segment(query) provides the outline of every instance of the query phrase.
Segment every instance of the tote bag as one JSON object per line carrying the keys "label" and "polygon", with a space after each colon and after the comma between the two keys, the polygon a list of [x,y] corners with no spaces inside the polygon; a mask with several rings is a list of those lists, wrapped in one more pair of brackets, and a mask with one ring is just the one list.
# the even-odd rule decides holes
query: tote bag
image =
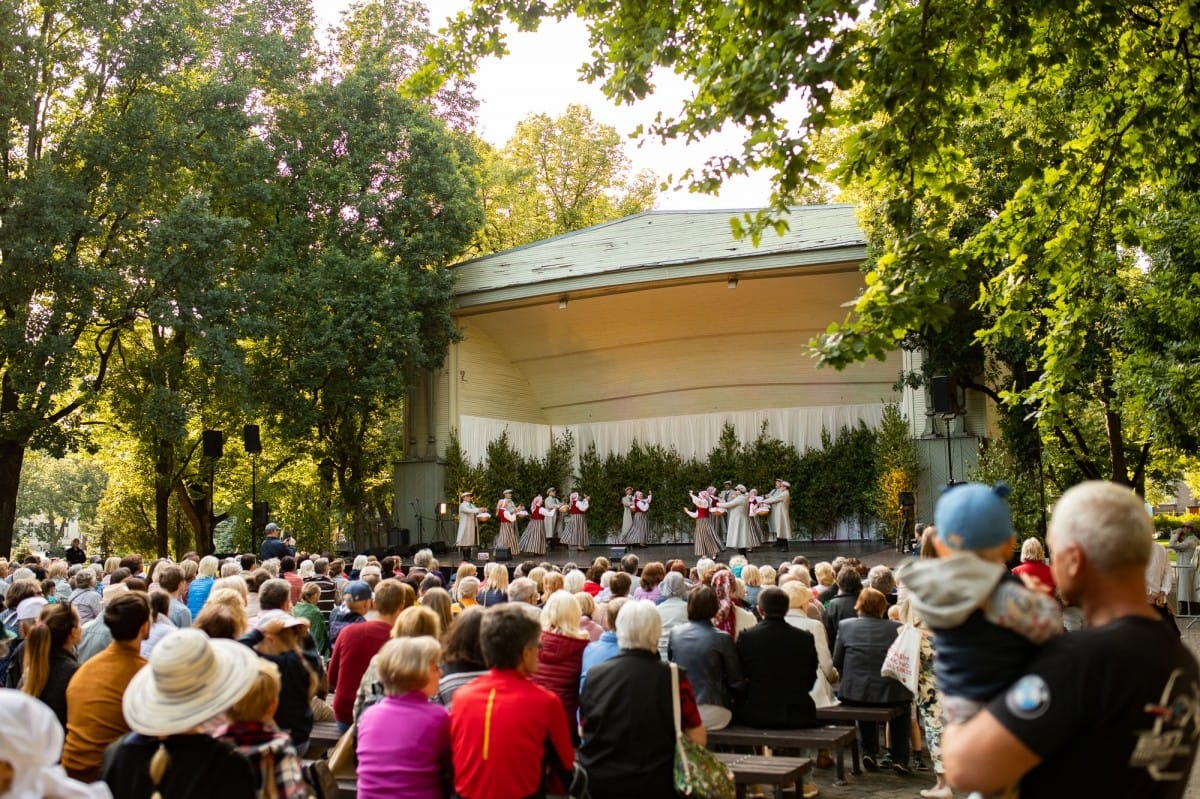
{"label": "tote bag", "polygon": [[916,694],[920,664],[920,656],[921,632],[911,625],[902,625],[896,639],[889,648],[881,668],[881,676],[894,678],[905,686],[911,693]]}
{"label": "tote bag", "polygon": [[676,749],[674,767],[674,782],[677,793],[683,797],[696,797],[700,799],[736,799],[736,787],[731,769],[710,751],[688,739],[683,733],[681,723],[681,708],[678,669],[677,664],[671,663],[674,720],[676,736]]}

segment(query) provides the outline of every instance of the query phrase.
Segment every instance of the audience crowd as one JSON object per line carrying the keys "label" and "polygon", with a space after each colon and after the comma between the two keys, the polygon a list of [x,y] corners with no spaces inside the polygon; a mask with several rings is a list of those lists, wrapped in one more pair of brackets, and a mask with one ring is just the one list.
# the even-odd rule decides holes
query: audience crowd
{"label": "audience crowd", "polygon": [[[332,722],[353,741],[359,797],[500,799],[563,794],[576,766],[586,769],[594,798],[673,796],[677,694],[682,734],[702,745],[727,724],[786,730],[817,725],[817,709],[836,705],[899,708],[883,737],[873,722],[858,723],[863,763],[870,770],[930,772],[935,784],[918,792],[928,799],[952,797],[942,755],[943,721],[933,668],[938,640],[890,569],[845,556],[811,564],[802,554],[775,565],[752,565],[743,557],[645,563],[635,555],[580,563],[471,564],[445,571],[427,549],[406,564],[398,557],[357,556],[352,562],[295,552],[274,529],[260,557],[185,556],[179,563],[131,556],[85,561],[30,556],[17,565],[0,560],[2,705],[62,757],[13,758],[9,779],[47,786],[44,794],[88,797],[309,796],[304,762],[315,722]],[[916,694],[880,670],[902,624],[921,632]],[[1025,546],[1020,569],[1043,593],[1056,591],[1040,542]],[[932,526],[921,539],[920,559],[942,556]],[[809,753],[823,769],[833,761],[822,751]],[[810,780],[799,791],[809,798],[819,791]],[[0,788],[7,756],[0,751]]]}

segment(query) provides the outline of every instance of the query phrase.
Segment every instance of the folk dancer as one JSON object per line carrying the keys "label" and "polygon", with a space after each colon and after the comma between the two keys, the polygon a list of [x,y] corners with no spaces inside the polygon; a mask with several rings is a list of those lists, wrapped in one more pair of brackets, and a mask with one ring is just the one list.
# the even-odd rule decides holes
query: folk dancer
{"label": "folk dancer", "polygon": [[589,536],[586,519],[586,513],[589,507],[590,497],[586,496],[581,497],[578,492],[573,492],[569,495],[568,518],[561,537],[562,542],[568,546],[574,546],[579,552],[586,551],[589,544]]}
{"label": "folk dancer", "polygon": [[631,509],[633,519],[630,529],[622,539],[622,544],[646,547],[648,540],[648,518],[647,514],[652,500],[652,495],[644,495],[640,490],[633,495],[633,505]]}
{"label": "folk dancer", "polygon": [[1200,541],[1194,533],[1192,522],[1187,522],[1171,534],[1168,546],[1176,552],[1177,586],[1177,614],[1183,616],[1193,616],[1200,615],[1195,596],[1195,583],[1196,551]]}
{"label": "folk dancer", "polygon": [[544,507],[554,515],[548,518],[548,524],[545,529],[546,538],[560,538],[563,525],[563,517],[566,512],[557,510],[564,504],[558,497],[556,488],[552,486],[547,489],[545,493]]}
{"label": "folk dancer", "polygon": [[717,506],[727,511],[727,530],[725,544],[727,548],[736,548],[739,553],[744,555],[749,545],[749,530],[747,488],[739,483],[735,488],[736,494],[729,502],[718,502]]}
{"label": "folk dancer", "polygon": [[[722,489],[718,492],[712,485],[708,488],[710,500],[715,508],[717,502],[731,501],[736,495],[733,480],[724,480]],[[723,514],[710,514],[713,520],[714,532],[721,541],[725,540],[727,532],[727,517]]]}
{"label": "folk dancer", "polygon": [[748,538],[749,552],[762,545],[765,539],[759,514],[760,510],[764,505],[763,499],[758,493],[757,489],[751,488],[747,495],[747,504],[749,532]]}
{"label": "folk dancer", "polygon": [[520,552],[541,555],[546,552],[546,538],[545,534],[546,524],[553,524],[555,512],[546,508],[542,495],[538,494],[532,501],[529,512],[530,520],[520,538],[519,545]]}
{"label": "folk dancer", "polygon": [[472,501],[473,495],[469,490],[460,494],[459,519],[459,525],[456,544],[460,552],[460,560],[471,560],[471,550],[479,545],[479,538],[478,525],[476,517],[481,509],[474,505]]}
{"label": "folk dancer", "polygon": [[517,532],[518,507],[512,499],[513,489],[504,489],[503,498],[497,503],[496,514],[500,526],[495,543],[495,549],[506,548],[512,553],[518,552],[519,542]]}
{"label": "folk dancer", "polygon": [[701,491],[699,495],[688,492],[696,511],[684,507],[685,513],[697,521],[693,537],[695,555],[699,558],[716,558],[722,550],[720,540],[717,536],[713,527],[710,510],[714,503],[712,491],[715,490],[711,488]]}
{"label": "folk dancer", "polygon": [[621,501],[623,508],[622,523],[620,540],[625,541],[633,524],[634,509],[634,489],[631,487],[625,487]]}
{"label": "folk dancer", "polygon": [[771,530],[774,534],[776,547],[782,551],[787,551],[792,534],[790,511],[790,483],[780,478],[776,478],[775,486],[765,499],[765,503],[771,506],[771,513],[769,520]]}

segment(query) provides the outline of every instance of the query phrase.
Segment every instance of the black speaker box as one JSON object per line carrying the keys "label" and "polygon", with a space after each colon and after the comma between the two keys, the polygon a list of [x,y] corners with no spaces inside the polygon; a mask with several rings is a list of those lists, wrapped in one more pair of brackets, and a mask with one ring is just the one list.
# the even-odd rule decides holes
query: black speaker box
{"label": "black speaker box", "polygon": [[954,414],[958,413],[957,400],[957,386],[954,378],[943,376],[935,376],[931,378],[930,385],[934,411],[938,414]]}
{"label": "black speaker box", "polygon": [[246,454],[260,454],[262,451],[259,426],[254,424],[246,424],[243,429],[243,441]]}
{"label": "black speaker box", "polygon": [[510,548],[497,548],[495,551],[495,560],[499,562],[506,562],[512,560],[512,553]]}
{"label": "black speaker box", "polygon": [[202,448],[204,457],[213,458],[221,458],[223,454],[224,437],[222,431],[216,430],[204,430],[202,433]]}

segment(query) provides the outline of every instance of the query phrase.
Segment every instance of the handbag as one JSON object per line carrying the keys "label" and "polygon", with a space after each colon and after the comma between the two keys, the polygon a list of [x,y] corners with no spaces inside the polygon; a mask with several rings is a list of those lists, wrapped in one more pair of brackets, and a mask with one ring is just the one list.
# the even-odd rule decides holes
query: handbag
{"label": "handbag", "polygon": [[687,738],[683,733],[681,723],[681,710],[678,666],[671,662],[673,705],[676,745],[674,764],[674,785],[679,796],[701,799],[736,799],[736,787],[732,770],[712,752]]}
{"label": "handbag", "polygon": [[922,632],[913,626],[908,624],[901,626],[896,639],[889,647],[881,668],[881,676],[893,678],[915,695],[917,691],[918,678],[920,667],[920,649]]}
{"label": "handbag", "polygon": [[339,739],[327,756],[328,767],[335,778],[350,779],[356,778],[357,772],[356,745],[357,725],[355,721]]}

